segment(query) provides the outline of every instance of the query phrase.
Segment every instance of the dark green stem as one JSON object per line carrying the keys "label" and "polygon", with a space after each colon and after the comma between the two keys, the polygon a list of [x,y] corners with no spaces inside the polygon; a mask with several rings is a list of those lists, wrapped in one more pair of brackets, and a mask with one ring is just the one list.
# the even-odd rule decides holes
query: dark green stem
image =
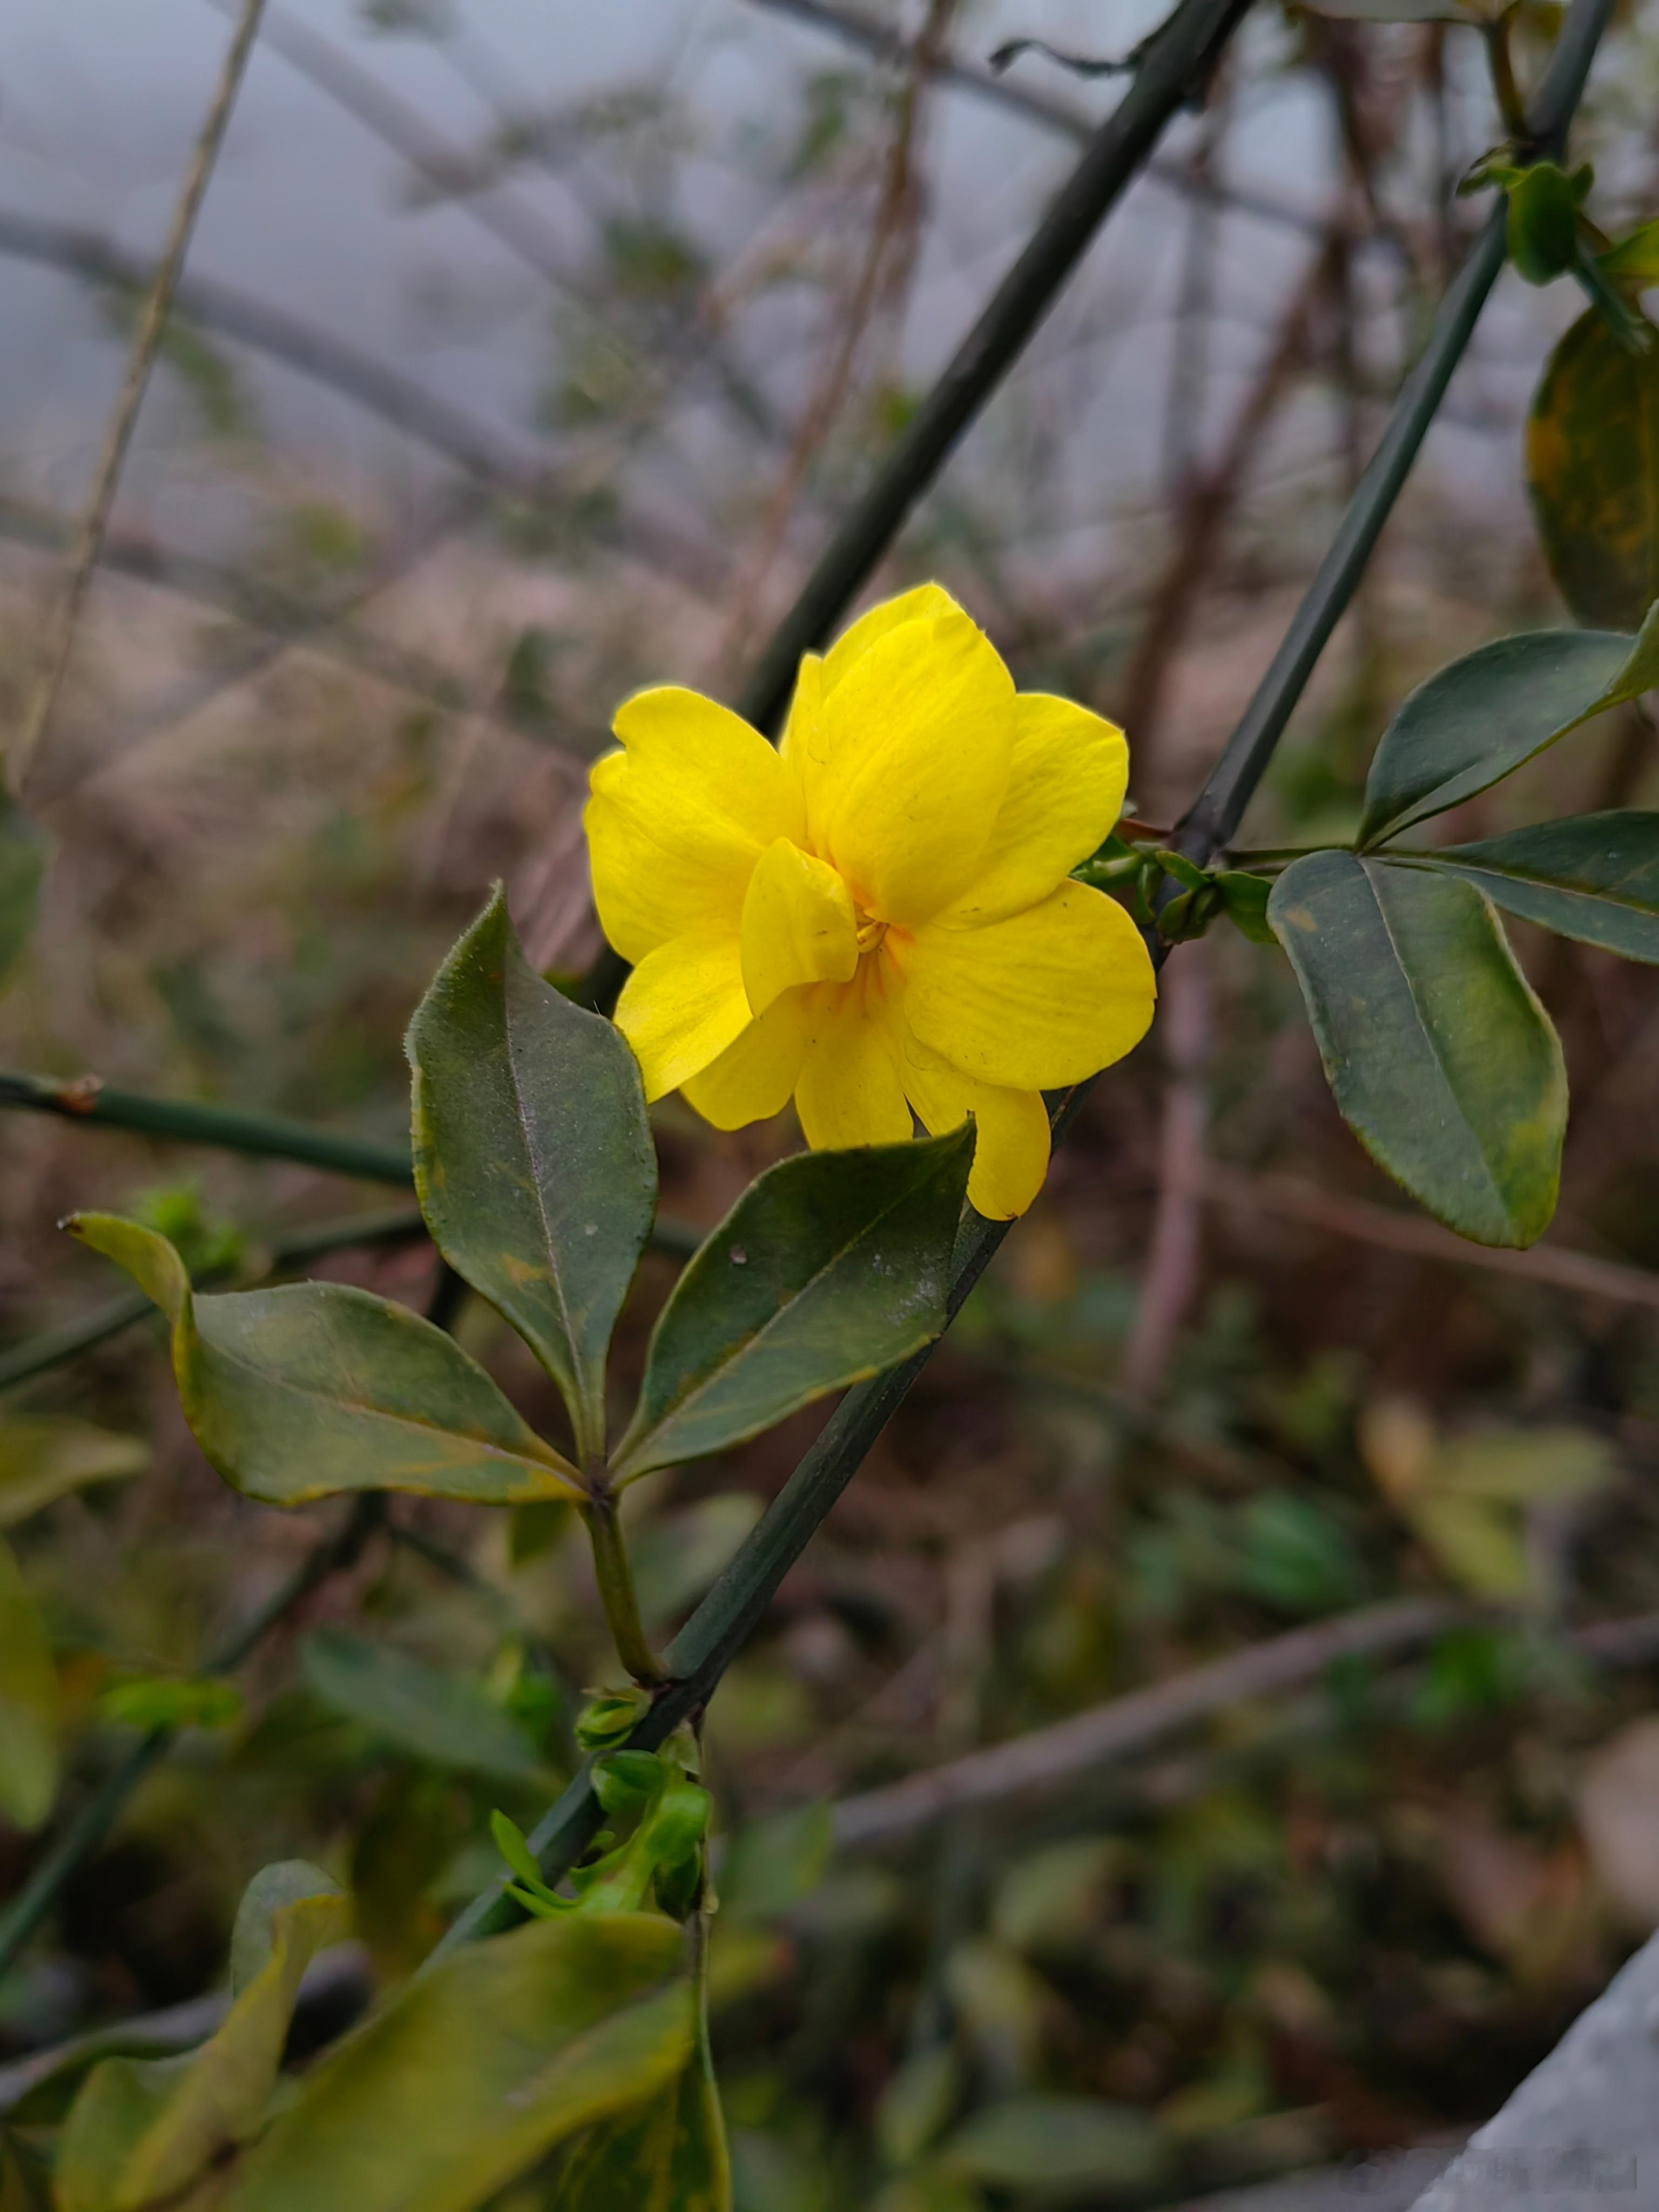
{"label": "dark green stem", "polygon": [[1525,138],[1528,128],[1526,112],[1515,72],[1510,35],[1510,18],[1507,15],[1485,26],[1485,40],[1494,95],[1505,131],[1515,139]]}
{"label": "dark green stem", "polygon": [[0,1106],[34,1110],[92,1125],[124,1129],[154,1137],[302,1163],[349,1176],[409,1187],[412,1182],[412,1169],[407,1147],[385,1146],[259,1111],[229,1109],[128,1091],[102,1085],[91,1077],[63,1081],[14,1072],[0,1072]]}
{"label": "dark green stem", "polygon": [[[1505,258],[1506,209],[1495,209],[1440,305],[1425,349],[1401,388],[1384,433],[1275,656],[1202,792],[1180,826],[1176,842],[1188,855],[1201,863],[1230,842],[1332,632],[1352,598]],[[1559,154],[1599,42],[1613,14],[1613,0],[1573,0],[1542,88],[1528,143],[1538,154]]]}
{"label": "dark green stem", "polygon": [[[1182,850],[1201,863],[1226,842],[1258,783],[1326,638],[1348,601],[1433,411],[1473,330],[1475,313],[1501,264],[1503,244],[1501,216],[1493,262],[1492,228],[1484,233],[1437,315],[1427,351],[1399,398],[1378,453],[1360,484],[1291,627],[1290,638],[1188,816]],[[679,1723],[702,1711],[731,1660],[763,1615],[781,1583],[930,1356],[925,1349],[900,1366],[849,1391],[765,1515],[663,1656],[671,1680],[628,1740],[633,1747],[656,1748]],[[1559,145],[1612,10],[1613,0],[1573,0],[1540,102],[1540,143]],[[566,1874],[599,1826],[601,1814],[584,1772],[577,1776],[528,1839],[550,1882]],[[957,1238],[948,1310],[953,1316],[995,1252],[1008,1228],[969,1215]],[[520,1916],[499,1884],[481,1895],[452,1926],[437,1953],[508,1924]],[[1054,1103],[1050,1114],[1057,1139],[1074,1121],[1091,1085],[1082,1085]]]}
{"label": "dark green stem", "polygon": [[666,1680],[663,1664],[651,1648],[644,1627],[614,1496],[602,1492],[580,1508],[591,1540],[596,1577],[606,1619],[621,1662],[633,1680],[654,1688]]}

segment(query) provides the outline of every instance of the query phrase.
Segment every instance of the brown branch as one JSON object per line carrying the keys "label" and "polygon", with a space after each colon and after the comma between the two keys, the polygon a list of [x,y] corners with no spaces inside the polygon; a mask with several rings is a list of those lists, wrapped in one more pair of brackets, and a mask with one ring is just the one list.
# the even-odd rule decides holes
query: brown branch
{"label": "brown branch", "polygon": [[1334,1235],[1440,1263],[1468,1267],[1626,1304],[1659,1310],[1659,1274],[1570,1249],[1540,1243],[1524,1250],[1488,1248],[1468,1242],[1429,1219],[1369,1201],[1330,1194],[1295,1177],[1277,1174],[1250,1175],[1212,1161],[1202,1170],[1206,1200],[1248,1212],[1266,1212]]}
{"label": "brown branch", "polygon": [[1218,554],[1228,519],[1243,495],[1264,432],[1304,362],[1317,302],[1328,283],[1334,246],[1328,231],[1323,248],[1310,264],[1287,308],[1277,340],[1246,397],[1217,458],[1194,474],[1181,503],[1175,544],[1151,599],[1140,636],[1121,690],[1121,718],[1144,767],[1157,734],[1169,678],[1194,614],[1200,588]]}
{"label": "brown branch", "polygon": [[70,658],[81,610],[92,577],[128,448],[168,316],[188,247],[258,31],[265,0],[242,0],[240,15],[191,157],[166,242],[136,332],[121,392],[108,424],[76,551],[48,647],[44,672],[9,765],[13,790],[21,790],[47,728]]}
{"label": "brown branch", "polygon": [[[1455,1625],[1494,1620],[1494,1614],[1456,1600],[1424,1597],[1393,1600],[1286,1632],[1036,1730],[842,1802],[834,1808],[835,1839],[842,1849],[879,1844],[909,1834],[944,1816],[1067,1783],[1084,1771],[1142,1752],[1166,1735],[1235,1705],[1312,1682],[1345,1657],[1402,1658]],[[1589,1660],[1608,1668],[1646,1665],[1659,1658],[1659,1613],[1571,1630],[1563,1640]]]}

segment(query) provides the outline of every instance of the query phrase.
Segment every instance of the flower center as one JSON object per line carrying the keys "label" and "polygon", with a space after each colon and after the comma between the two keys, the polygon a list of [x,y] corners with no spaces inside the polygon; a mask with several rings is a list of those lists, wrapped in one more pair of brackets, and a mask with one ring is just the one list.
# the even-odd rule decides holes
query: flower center
{"label": "flower center", "polygon": [[872,952],[879,947],[889,928],[886,922],[872,919],[855,905],[854,913],[856,945],[860,956]]}

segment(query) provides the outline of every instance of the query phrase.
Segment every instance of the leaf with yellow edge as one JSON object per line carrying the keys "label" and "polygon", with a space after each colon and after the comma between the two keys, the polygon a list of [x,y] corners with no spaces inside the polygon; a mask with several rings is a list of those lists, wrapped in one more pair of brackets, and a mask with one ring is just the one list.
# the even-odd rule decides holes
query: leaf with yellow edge
{"label": "leaf with yellow edge", "polygon": [[129,1477],[145,1470],[153,1455],[149,1446],[140,1437],[123,1436],[71,1415],[0,1415],[0,1528],[12,1526],[75,1490],[92,1483]]}
{"label": "leaf with yellow edge", "polygon": [[[148,2063],[119,2057],[105,2060],[88,2076],[66,2122],[57,2170],[58,2212],[137,2212],[162,2203],[218,2203],[228,2159],[258,2134],[276,2078],[301,1977],[315,1955],[351,1932],[351,1901],[314,1868],[296,1863],[266,1869],[255,1879],[240,1913],[233,1956],[241,1961],[245,1977],[222,2026],[200,2050],[181,2057]],[[211,2174],[210,2193],[184,2195]]]}
{"label": "leaf with yellow edge", "polygon": [[414,1981],[321,2061],[246,2161],[225,2201],[225,2212],[471,2212],[574,2135],[652,2101],[678,2081],[695,2051],[695,1991],[683,1973],[684,1932],[670,1919],[647,1912],[544,1918],[452,1954]]}
{"label": "leaf with yellow edge", "polygon": [[392,1489],[487,1504],[514,1504],[580,1493],[576,1471],[523,1421],[485,1372],[443,1331],[410,1311],[351,1286],[313,1282],[242,1293],[197,1297],[175,1248],[151,1230],[111,1216],[88,1214],[71,1218],[72,1233],[126,1268],[170,1320],[173,1367],[185,1417],[204,1455],[234,1488],[263,1502],[294,1506],[339,1491]]}
{"label": "leaf with yellow edge", "polygon": [[1527,428],[1527,475],[1543,548],[1554,581],[1576,618],[1589,625],[1634,630],[1659,591],[1659,356],[1626,349],[1598,308],[1591,308],[1569,329],[1549,359],[1534,398]]}
{"label": "leaf with yellow edge", "polygon": [[0,1814],[26,1832],[40,1826],[49,1814],[56,1795],[59,1769],[57,1729],[58,1702],[57,1675],[45,1626],[9,1546],[0,1538]]}
{"label": "leaf with yellow edge", "polygon": [[640,2113],[629,2114],[592,2130],[577,2144],[562,2173],[556,2201],[561,2212],[731,2212],[731,2172],[717,2087],[708,2057],[700,2054],[672,2087]]}

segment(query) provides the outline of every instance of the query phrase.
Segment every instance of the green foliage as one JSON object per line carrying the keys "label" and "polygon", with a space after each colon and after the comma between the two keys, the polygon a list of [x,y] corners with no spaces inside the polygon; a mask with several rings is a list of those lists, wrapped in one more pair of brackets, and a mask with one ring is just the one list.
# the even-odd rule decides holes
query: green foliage
{"label": "green foliage", "polygon": [[635,1419],[615,1455],[622,1480],[719,1450],[753,1435],[828,1391],[877,1372],[931,1341],[944,1327],[951,1257],[972,1158],[971,1126],[933,1140],[793,1157],[766,1171],[740,1200],[684,1269],[655,1328]]}
{"label": "green foliage", "polygon": [[0,1528],[12,1526],[75,1491],[88,1485],[133,1476],[147,1469],[153,1455],[149,1445],[139,1437],[116,1434],[76,1416],[56,1414],[0,1414]]}
{"label": "green foliage", "polygon": [[1574,617],[1586,623],[1633,630],[1659,594],[1659,359],[1652,350],[1632,353],[1594,307],[1571,326],[1549,358],[1533,403],[1527,430],[1527,475],[1542,546],[1554,581]]}
{"label": "green foliage", "polygon": [[1433,856],[1436,867],[1464,878],[1504,909],[1565,936],[1643,962],[1659,962],[1659,814],[1626,809],[1534,825],[1490,839],[1444,848]]}
{"label": "green foliage", "polygon": [[222,2168],[259,2134],[276,2081],[300,1981],[313,1957],[350,1933],[350,1901],[313,1868],[295,1864],[267,1869],[252,1886],[237,1923],[235,2000],[218,2032],[198,2052],[152,2063],[113,2057],[99,2063],[82,2087],[65,2126],[55,2175],[58,2212],[136,2212],[163,2200],[205,2208],[221,2200],[204,2179],[213,2168]]}
{"label": "green foliage", "polygon": [[313,1630],[301,1645],[301,1665],[311,1688],[331,1707],[368,1729],[376,1738],[439,1769],[528,1783],[548,1780],[546,1762],[517,1723],[468,1675],[434,1668],[412,1655],[338,1628]]}
{"label": "green foliage", "polygon": [[220,1275],[235,1271],[246,1257],[246,1240],[235,1224],[216,1217],[208,1208],[198,1185],[192,1180],[146,1188],[132,1199],[132,1218],[173,1244],[192,1276]]}
{"label": "green foliage", "polygon": [[1659,653],[1659,625],[1639,639],[1604,632],[1546,631],[1500,639],[1437,672],[1408,696],[1382,736],[1369,773],[1358,844],[1371,848],[1487,788],[1600,712],[1638,695],[1654,680]]}
{"label": "green foliage", "polygon": [[703,1878],[703,1844],[709,1817],[709,1797],[691,1770],[695,1753],[677,1740],[658,1753],[618,1750],[597,1756],[591,1771],[595,1794],[609,1816],[635,1821],[633,1832],[623,1843],[589,1857],[570,1875],[570,1896],[561,1896],[544,1882],[526,1840],[508,1817],[498,1809],[492,1816],[491,1831],[501,1856],[518,1879],[508,1891],[532,1916],[548,1919],[574,1912],[641,1911],[650,1899],[672,1917],[684,1918],[698,1902]]}
{"label": "green foliage", "polygon": [[213,1677],[184,1678],[142,1675],[118,1684],[104,1692],[98,1704],[100,1714],[106,1721],[146,1732],[155,1729],[177,1729],[185,1728],[222,1729],[234,1726],[243,1717],[242,1696],[234,1683]]}
{"label": "green foliage", "polygon": [[500,890],[443,964],[410,1027],[416,1190],[436,1243],[457,1271],[492,1302],[538,1354],[563,1393],[584,1460],[604,1449],[604,1364],[611,1333],[650,1229],[656,1200],[656,1171],[637,1063],[617,1030],[548,986],[523,962]]}
{"label": "green foliage", "polygon": [[1150,2115],[1134,2107],[1079,2097],[1027,2094],[984,2106],[949,2138],[939,2155],[948,2171],[988,2186],[1026,2191],[1051,2201],[1087,2201],[1103,2191],[1144,2189],[1158,2179],[1167,2158]]}
{"label": "green foliage", "polygon": [[1518,173],[1508,192],[1507,242],[1510,261],[1524,280],[1537,286],[1547,283],[1574,268],[1580,249],[1580,211],[1594,178],[1588,164],[1569,174],[1553,161],[1538,161]]}
{"label": "green foliage", "polygon": [[1301,983],[1328,1079],[1339,1109],[1377,1162],[1448,1224],[1481,1243],[1524,1246],[1540,1236],[1553,1212],[1566,1115],[1566,1082],[1559,1043],[1481,893],[1457,878],[1331,850],[1295,861],[1274,886],[1269,916]]}
{"label": "green foliage", "polygon": [[469,2212],[580,2131],[637,2108],[678,2082],[696,2051],[695,1994],[682,1970],[684,1939],[675,1923],[653,1914],[625,1912],[540,1920],[443,1960],[402,1991],[313,2069],[245,2161],[226,2201],[225,2212]]}
{"label": "green foliage", "polygon": [[719,2095],[706,2045],[700,2039],[699,2048],[677,2081],[640,2112],[626,2114],[591,2131],[574,2149],[559,2177],[558,2212],[728,2212],[732,2201],[730,2166]]}
{"label": "green foliage", "polygon": [[155,1232],[106,1215],[76,1215],[69,1224],[82,1241],[124,1265],[170,1320],[173,1366],[185,1416],[205,1456],[235,1489],[268,1503],[294,1505],[342,1490],[392,1488],[502,1504],[571,1494],[579,1487],[574,1469],[525,1425],[488,1376],[444,1332],[405,1310],[355,1288],[320,1282],[197,1298],[178,1252]]}
{"label": "green foliage", "polygon": [[9,1546],[0,1537],[0,1815],[26,1832],[40,1827],[50,1814],[57,1792],[59,1767],[58,1739],[58,1687],[50,1642],[41,1616],[26,1585]]}

